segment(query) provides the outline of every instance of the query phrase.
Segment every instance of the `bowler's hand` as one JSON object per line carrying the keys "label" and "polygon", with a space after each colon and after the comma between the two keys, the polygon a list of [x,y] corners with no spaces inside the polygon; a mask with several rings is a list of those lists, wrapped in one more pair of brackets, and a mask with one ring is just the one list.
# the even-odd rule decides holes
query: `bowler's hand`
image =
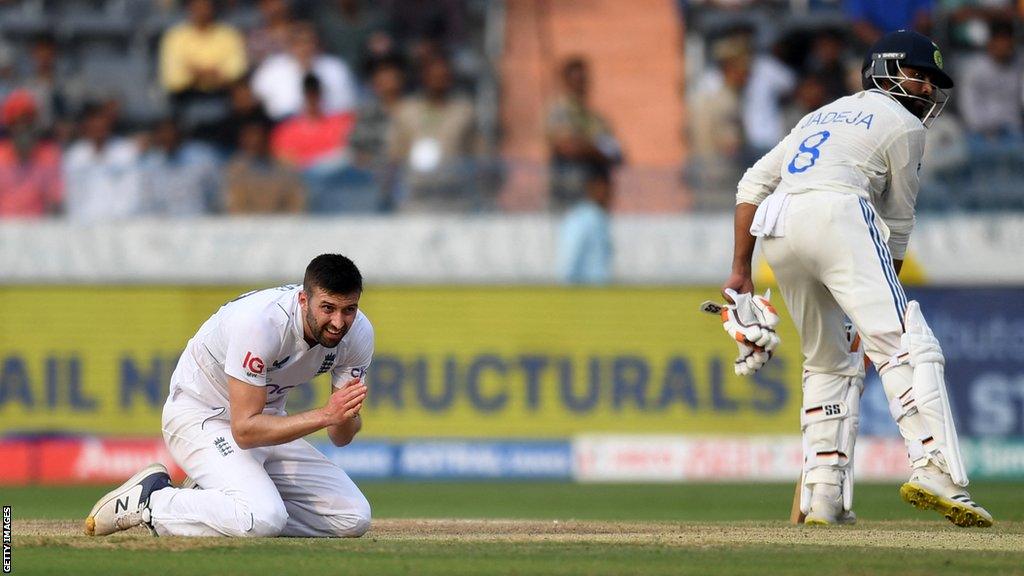
{"label": "bowler's hand", "polygon": [[336,425],[341,424],[358,416],[367,392],[367,387],[357,378],[348,383],[346,387],[332,392],[324,409],[327,425]]}

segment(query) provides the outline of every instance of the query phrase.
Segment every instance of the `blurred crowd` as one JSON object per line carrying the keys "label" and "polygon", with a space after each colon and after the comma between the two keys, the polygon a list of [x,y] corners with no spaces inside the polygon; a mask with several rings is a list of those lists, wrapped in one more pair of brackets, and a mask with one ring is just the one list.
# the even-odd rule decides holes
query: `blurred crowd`
{"label": "blurred crowd", "polygon": [[312,213],[483,209],[489,200],[480,183],[496,176],[489,144],[480,134],[473,100],[474,56],[466,26],[466,3],[455,0],[360,0],[215,2],[211,0],[68,0],[0,0],[0,218],[30,218],[56,214],[75,222],[97,222],[143,216],[185,217],[209,214]]}
{"label": "blurred crowd", "polygon": [[943,48],[944,64],[957,83],[948,107],[928,131],[919,208],[1024,209],[1024,165],[1024,133],[1021,126],[1024,115],[1024,71],[1017,53],[1021,21],[1016,4],[1008,0],[975,3],[955,0],[843,0],[839,2],[809,2],[803,14],[777,19],[749,10],[756,2],[683,4],[684,14],[706,55],[689,83],[689,158],[684,171],[687,180],[698,192],[699,204],[720,208],[732,202],[735,186],[745,169],[777,143],[804,115],[841,96],[861,90],[860,72],[865,51],[884,31],[913,28],[934,38]]}
{"label": "blurred crowd", "polygon": [[[149,216],[184,217],[214,214],[308,214],[410,212],[473,213],[495,209],[505,173],[496,126],[500,90],[482,38],[493,2],[477,0],[0,0],[0,218],[60,217],[81,223]],[[687,152],[683,173],[697,208],[729,208],[737,182],[746,167],[777,143],[802,116],[835,98],[860,90],[859,72],[864,51],[883,31],[910,27],[932,35],[943,47],[947,66],[957,83],[950,105],[929,130],[920,208],[1024,209],[1022,68],[1017,53],[1021,17],[1013,0],[811,0],[804,2],[737,0],[678,0],[686,37]],[[591,102],[591,66],[584,55],[547,59],[559,81],[543,115],[548,162],[544,205],[566,219],[561,242],[574,257],[562,262],[565,277],[600,282],[611,263],[608,213],[615,200],[615,172],[627,160],[610,122]]]}

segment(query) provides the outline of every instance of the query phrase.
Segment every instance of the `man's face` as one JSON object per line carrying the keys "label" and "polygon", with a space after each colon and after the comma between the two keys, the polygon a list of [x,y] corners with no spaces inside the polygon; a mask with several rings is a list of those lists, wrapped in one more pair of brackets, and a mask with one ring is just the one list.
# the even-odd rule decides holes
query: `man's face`
{"label": "man's face", "polygon": [[425,90],[432,96],[442,96],[446,94],[451,87],[452,83],[451,71],[446,63],[440,60],[433,60],[425,65],[422,81]]}
{"label": "man's face", "polygon": [[403,84],[402,71],[396,67],[388,66],[381,68],[374,73],[371,79],[371,83],[373,90],[378,97],[386,101],[391,101],[397,98],[401,95]]}
{"label": "man's face", "polygon": [[39,42],[32,48],[32,57],[35,63],[37,70],[49,70],[53,68],[55,64],[57,54],[55,45],[49,42]]}
{"label": "man's face", "polygon": [[819,80],[812,78],[806,78],[798,84],[794,97],[796,101],[800,104],[801,108],[808,111],[814,110],[825,104],[826,96],[826,90],[824,84]]}
{"label": "man's face", "polygon": [[180,143],[180,134],[176,125],[172,122],[161,122],[154,131],[153,136],[154,143],[157,147],[166,151],[174,150]]}
{"label": "man's face", "polygon": [[207,25],[214,21],[215,15],[214,3],[210,0],[192,0],[188,5],[188,12],[190,20],[194,25],[201,26]]}
{"label": "man's face", "polygon": [[283,0],[261,0],[258,5],[258,9],[265,22],[272,22],[287,18],[289,9],[287,3]]}
{"label": "man's face", "polygon": [[750,68],[750,59],[742,55],[725,60],[722,64],[722,71],[725,82],[728,86],[737,89],[741,88],[746,85],[749,78]]}
{"label": "man's face", "polygon": [[998,62],[1003,64],[1011,62],[1014,58],[1015,48],[1014,39],[1011,34],[998,34],[991,37],[987,46],[987,50],[990,56]]}
{"label": "man's face", "polygon": [[927,72],[908,66],[903,66],[902,71],[908,80],[902,81],[901,86],[912,96],[916,96],[928,100],[924,101],[917,99],[908,99],[907,104],[910,108],[912,113],[921,118],[930,110],[934,102],[935,92],[936,88]]}
{"label": "man's face", "polygon": [[595,203],[607,211],[611,208],[613,194],[610,181],[598,178],[591,178],[586,185],[586,191],[589,198]]}
{"label": "man's face", "polygon": [[249,112],[258,108],[259,102],[256,98],[249,84],[245,82],[238,82],[231,87],[230,94],[230,102],[232,110],[243,113]]}
{"label": "man's face", "polygon": [[112,123],[109,115],[105,112],[97,111],[85,119],[82,130],[83,134],[87,139],[97,141],[105,140],[110,136],[112,129]]}
{"label": "man's face", "polygon": [[904,88],[912,95],[930,98],[933,92],[934,88],[930,75],[926,72],[909,66],[904,66],[902,69],[905,75],[910,81],[904,83]]}
{"label": "man's face", "polygon": [[250,123],[242,126],[239,136],[239,147],[246,153],[254,157],[259,157],[263,155],[266,149],[266,129],[260,125],[255,123]]}
{"label": "man's face", "polygon": [[843,53],[843,44],[841,40],[832,36],[825,35],[815,39],[813,46],[814,57],[822,64],[834,64],[841,61]]}
{"label": "man's face", "polygon": [[303,314],[303,330],[306,341],[311,344],[315,343],[327,348],[335,348],[351,327],[355,320],[361,293],[357,292],[352,294],[344,295],[330,293],[318,287],[314,287],[311,294],[307,294],[304,289],[300,294],[300,308]]}
{"label": "man's face", "polygon": [[309,27],[297,24],[294,28],[291,40],[291,50],[293,55],[299,62],[305,66],[310,65],[313,59],[318,53],[318,39],[315,30]]}

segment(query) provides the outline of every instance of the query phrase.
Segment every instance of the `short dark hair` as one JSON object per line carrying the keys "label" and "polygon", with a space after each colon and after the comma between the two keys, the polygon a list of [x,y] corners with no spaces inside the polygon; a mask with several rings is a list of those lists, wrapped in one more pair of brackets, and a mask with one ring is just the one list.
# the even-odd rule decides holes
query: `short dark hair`
{"label": "short dark hair", "polygon": [[407,67],[407,61],[401,54],[392,52],[379,56],[369,58],[364,65],[365,69],[365,77],[374,76],[377,72],[388,69],[394,69],[404,75]]}
{"label": "short dark hair", "polygon": [[322,89],[322,85],[320,80],[314,73],[306,73],[302,80],[302,88],[303,94],[307,96],[314,95],[318,96],[321,95]]}
{"label": "short dark hair", "polygon": [[563,61],[561,73],[563,78],[567,77],[572,73],[579,71],[586,72],[589,66],[588,61],[582,56],[572,56]]}
{"label": "short dark hair", "polygon": [[46,31],[35,35],[32,39],[32,44],[36,46],[44,45],[57,49],[57,41],[55,36],[53,33]]}
{"label": "short dark hair", "polygon": [[170,126],[181,133],[182,129],[180,118],[174,114],[164,114],[152,119],[148,126],[150,130],[155,130],[166,126]]}
{"label": "short dark hair", "polygon": [[990,38],[999,37],[1008,37],[1012,38],[1014,35],[1014,27],[1012,22],[1004,19],[994,19],[989,24],[989,32]]}
{"label": "short dark hair", "polygon": [[83,104],[79,112],[78,117],[80,122],[88,120],[92,118],[105,115],[107,110],[103,103],[96,100],[89,100]]}
{"label": "short dark hair", "polygon": [[303,288],[310,296],[315,288],[319,288],[329,293],[339,295],[347,295],[355,293],[361,293],[363,288],[361,274],[352,260],[340,254],[321,254],[312,260],[306,268],[303,283]]}

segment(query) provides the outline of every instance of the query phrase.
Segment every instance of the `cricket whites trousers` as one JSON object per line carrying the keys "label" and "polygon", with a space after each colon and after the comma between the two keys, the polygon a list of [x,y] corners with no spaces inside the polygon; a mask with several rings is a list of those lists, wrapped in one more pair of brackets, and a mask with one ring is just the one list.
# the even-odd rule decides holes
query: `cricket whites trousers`
{"label": "cricket whites trousers", "polygon": [[870,203],[852,194],[816,191],[790,195],[786,213],[779,215],[785,219],[784,236],[763,238],[763,253],[777,280],[785,302],[800,334],[805,371],[853,376],[860,370],[859,359],[852,354],[844,325],[847,316],[857,329],[868,357],[879,367],[900,352],[906,297],[897,277],[886,242],[887,232]]}
{"label": "cricket whites trousers", "polygon": [[153,493],[150,504],[154,529],[161,535],[202,536],[234,536],[359,537],[369,529],[370,507],[365,497],[342,469],[328,460],[307,441],[300,439],[280,445],[242,450],[233,440],[226,408],[207,406],[174,386],[164,407],[162,423],[163,436],[172,457],[202,489],[167,488]]}

